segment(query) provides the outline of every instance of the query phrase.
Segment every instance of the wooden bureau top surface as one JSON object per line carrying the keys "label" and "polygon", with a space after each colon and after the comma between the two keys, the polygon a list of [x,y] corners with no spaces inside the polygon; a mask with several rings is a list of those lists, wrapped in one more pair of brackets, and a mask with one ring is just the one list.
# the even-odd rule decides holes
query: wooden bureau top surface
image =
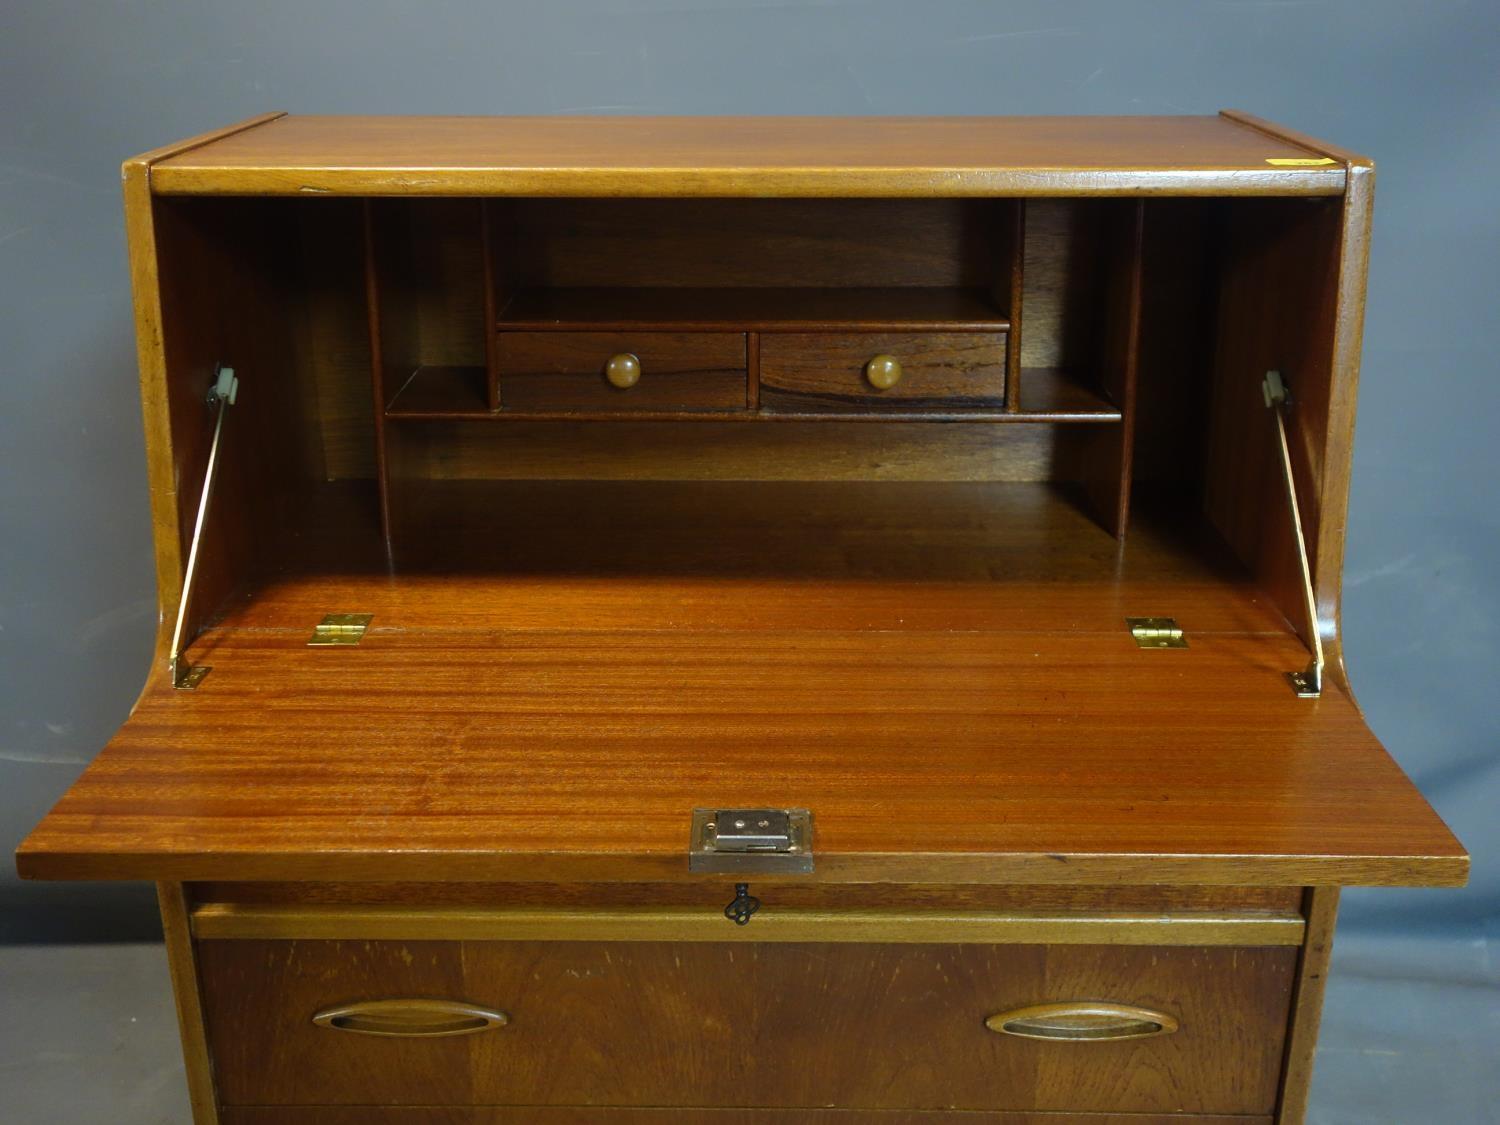
{"label": "wooden bureau top surface", "polygon": [[151,190],[161,194],[418,194],[818,196],[1150,194],[1334,195],[1343,192],[1348,163],[1364,161],[1324,145],[1241,115],[1108,117],[423,117],[303,116],[273,114],[137,159],[150,165]]}
{"label": "wooden bureau top surface", "polygon": [[[60,878],[481,880],[672,880],[686,878],[689,817],[693,807],[807,806],[816,813],[816,879],[835,881],[1268,884],[1457,884],[1467,876],[1464,851],[1368,730],[1348,694],[1331,684],[1321,700],[1296,699],[1282,674],[1306,663],[1306,650],[1244,575],[1140,521],[1125,551],[1070,506],[1035,487],[991,486],[983,515],[955,499],[976,486],[804,486],[755,486],[682,487],[680,501],[659,507],[647,485],[588,483],[485,492],[495,510],[538,512],[485,559],[471,531],[470,573],[328,573],[316,557],[252,593],[194,645],[193,659],[214,669],[197,692],[176,691],[154,679],[126,725],[19,851],[23,875]],[[308,649],[309,627],[328,611],[374,612],[372,630],[357,648]],[[1134,646],[1122,618],[1171,612],[1190,633],[1188,650],[1147,652]],[[609,525],[634,529],[623,557]],[[590,519],[580,498],[602,489],[603,502]],[[715,522],[738,490],[752,499]]]}

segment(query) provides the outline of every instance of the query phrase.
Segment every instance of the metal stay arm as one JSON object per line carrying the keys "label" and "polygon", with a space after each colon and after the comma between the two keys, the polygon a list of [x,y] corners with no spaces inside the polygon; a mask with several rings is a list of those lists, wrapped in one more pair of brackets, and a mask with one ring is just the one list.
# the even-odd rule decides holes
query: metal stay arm
{"label": "metal stay arm", "polygon": [[216,477],[223,424],[227,410],[236,401],[239,382],[232,368],[220,365],[216,371],[215,381],[207,396],[207,403],[217,410],[200,499],[188,556],[169,655],[169,670],[173,687],[180,689],[194,689],[212,669],[207,666],[186,664],[182,658],[183,633],[192,592],[209,503]]}
{"label": "metal stay arm", "polygon": [[1285,416],[1291,405],[1290,395],[1279,371],[1267,371],[1262,387],[1266,405],[1273,413],[1277,431],[1280,463],[1292,520],[1309,628],[1312,658],[1306,669],[1300,672],[1288,672],[1287,677],[1297,695],[1304,698],[1315,698],[1321,695],[1325,662],[1320,632],[1315,593],[1304,530],[1297,498]]}

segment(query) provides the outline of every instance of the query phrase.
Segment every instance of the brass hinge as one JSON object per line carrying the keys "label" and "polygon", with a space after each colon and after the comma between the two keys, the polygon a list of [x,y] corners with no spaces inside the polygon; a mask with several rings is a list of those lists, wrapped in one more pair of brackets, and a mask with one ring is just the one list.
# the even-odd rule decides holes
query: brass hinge
{"label": "brass hinge", "polygon": [[1138,647],[1146,649],[1179,648],[1189,647],[1183,630],[1173,617],[1132,617],[1125,620]]}
{"label": "brass hinge", "polygon": [[312,636],[307,643],[312,646],[357,645],[364,636],[373,617],[371,614],[329,614],[315,628]]}

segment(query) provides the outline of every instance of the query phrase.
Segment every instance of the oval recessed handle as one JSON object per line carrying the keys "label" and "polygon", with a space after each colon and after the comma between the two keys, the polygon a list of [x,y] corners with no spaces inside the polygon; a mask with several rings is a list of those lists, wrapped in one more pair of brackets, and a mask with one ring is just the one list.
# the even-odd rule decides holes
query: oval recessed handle
{"label": "oval recessed handle", "polygon": [[313,1022],[321,1027],[372,1035],[407,1037],[433,1037],[471,1034],[505,1026],[510,1018],[505,1013],[463,1002],[431,999],[387,999],[352,1003],[322,1010],[313,1016]]}
{"label": "oval recessed handle", "polygon": [[621,389],[629,389],[638,383],[642,373],[642,367],[639,357],[631,353],[620,353],[613,356],[606,362],[604,370],[606,378],[611,385]]}
{"label": "oval recessed handle", "polygon": [[985,1020],[985,1026],[994,1032],[1033,1039],[1077,1041],[1114,1041],[1142,1038],[1172,1033],[1178,1030],[1178,1020],[1166,1013],[1127,1005],[1104,1002],[1080,1001],[1029,1006],[993,1015]]}
{"label": "oval recessed handle", "polygon": [[882,353],[871,358],[865,365],[864,374],[869,384],[878,390],[887,390],[899,383],[903,375],[903,369],[898,359],[891,355]]}

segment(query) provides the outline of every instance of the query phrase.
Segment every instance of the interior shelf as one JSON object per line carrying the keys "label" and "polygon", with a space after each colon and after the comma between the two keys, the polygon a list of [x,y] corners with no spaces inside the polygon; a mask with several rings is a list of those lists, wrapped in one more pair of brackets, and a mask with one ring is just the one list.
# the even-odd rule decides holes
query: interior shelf
{"label": "interior shelf", "polygon": [[1059,368],[1022,368],[1018,415],[1030,420],[1058,422],[1121,422],[1122,411],[1098,391],[1088,386],[1074,374]]}
{"label": "interior shelf", "polygon": [[840,288],[833,287],[621,287],[613,288],[534,288],[518,290],[498,315],[502,329],[553,330],[557,329],[795,331],[823,329],[896,330],[1007,330],[1010,322],[987,290],[979,288],[942,287]]}
{"label": "interior shelf", "polygon": [[[389,419],[497,419],[508,418],[537,420],[535,412],[511,415],[490,411],[483,367],[425,365],[416,369],[393,397],[385,412]],[[1004,421],[1054,423],[1120,423],[1122,416],[1119,408],[1067,371],[1053,368],[1023,368],[1019,411],[1008,414],[992,413],[974,416],[976,421]],[[742,411],[702,416],[707,419],[751,421],[758,420],[787,420],[790,416]]]}
{"label": "interior shelf", "polygon": [[387,405],[386,415],[391,418],[444,418],[490,415],[487,386],[487,375],[484,367],[424,365],[416,368]]}

